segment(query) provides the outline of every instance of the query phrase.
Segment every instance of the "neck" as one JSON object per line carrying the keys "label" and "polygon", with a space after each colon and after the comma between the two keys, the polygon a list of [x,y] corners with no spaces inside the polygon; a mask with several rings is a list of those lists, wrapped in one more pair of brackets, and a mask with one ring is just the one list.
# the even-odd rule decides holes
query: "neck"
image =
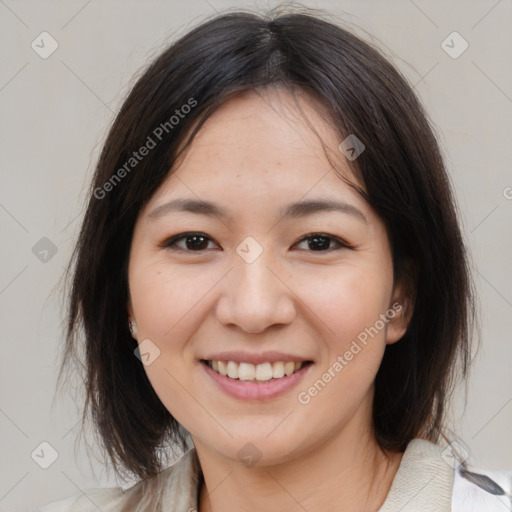
{"label": "neck", "polygon": [[196,445],[204,477],[199,492],[199,512],[214,512],[229,510],[280,512],[284,510],[318,510],[324,512],[339,512],[341,502],[344,512],[377,512],[384,501],[400,463],[402,454],[382,451],[369,431],[365,433],[358,431],[340,433],[331,440],[323,440],[321,445],[312,447],[307,453],[278,465],[247,468],[240,462],[214,455],[204,447]]}

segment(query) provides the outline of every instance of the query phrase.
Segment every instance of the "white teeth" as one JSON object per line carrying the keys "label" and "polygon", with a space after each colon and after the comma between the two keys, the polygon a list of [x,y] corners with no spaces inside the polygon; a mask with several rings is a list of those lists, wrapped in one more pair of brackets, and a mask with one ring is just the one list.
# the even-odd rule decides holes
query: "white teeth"
{"label": "white teeth", "polygon": [[227,369],[225,363],[222,361],[218,361],[218,371],[221,375],[226,376],[227,374]]}
{"label": "white teeth", "polygon": [[228,361],[227,366],[227,374],[230,378],[234,379],[238,378],[238,367],[239,365],[237,363],[232,361]]}
{"label": "white teeth", "polygon": [[272,378],[277,379],[290,375],[298,370],[303,366],[303,362],[284,362],[280,361],[272,363],[268,362],[256,365],[249,363],[237,363],[233,361],[215,361],[209,361],[211,369],[224,376],[227,376],[232,379],[238,379],[242,381],[270,381]]}
{"label": "white teeth", "polygon": [[268,363],[258,364],[256,367],[256,380],[263,381],[267,381],[273,378],[273,369],[271,363],[267,362]]}
{"label": "white teeth", "polygon": [[293,362],[286,362],[284,365],[284,371],[286,376],[290,375],[294,372],[295,368],[295,363]]}
{"label": "white teeth", "polygon": [[[238,378],[241,380],[254,380],[255,378],[256,371],[255,370],[255,366],[252,364],[244,363],[240,363],[238,369]],[[237,363],[232,363],[235,364]]]}
{"label": "white teeth", "polygon": [[284,376],[284,363],[282,362],[275,362],[273,365],[273,378],[280,378]]}

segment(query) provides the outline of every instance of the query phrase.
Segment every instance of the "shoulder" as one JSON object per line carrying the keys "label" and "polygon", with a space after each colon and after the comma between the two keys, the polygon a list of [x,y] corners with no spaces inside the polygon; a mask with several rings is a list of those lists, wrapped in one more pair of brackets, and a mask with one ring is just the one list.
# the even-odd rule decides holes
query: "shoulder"
{"label": "shoulder", "polygon": [[198,485],[199,465],[195,448],[190,448],[178,461],[149,480],[140,481],[128,489],[124,490],[120,487],[87,489],[60,500],[49,503],[31,512],[99,512],[121,512],[125,510],[137,510],[142,507],[149,506],[148,510],[154,508],[158,505],[163,505],[165,509],[173,505],[191,503],[191,507],[195,506]]}
{"label": "shoulder", "polygon": [[453,469],[443,461],[442,454],[443,448],[429,441],[421,439],[413,439],[408,444],[403,455],[387,496],[378,512],[395,512],[399,510],[407,511],[412,510],[432,511],[436,512],[450,510],[451,491],[453,480]]}
{"label": "shoulder", "polygon": [[413,439],[407,446],[389,492],[379,512],[394,512],[398,510],[417,510],[437,512],[443,511],[462,512],[496,512],[500,510],[512,510],[512,471],[479,471],[461,466],[458,461],[461,452],[457,448],[456,442],[444,447],[422,439]]}
{"label": "shoulder", "polygon": [[452,512],[493,512],[497,510],[512,510],[512,470],[478,470],[457,465],[454,470],[454,481],[452,499]]}
{"label": "shoulder", "polygon": [[124,492],[119,486],[115,488],[95,489],[88,489],[65,498],[48,504],[32,512],[85,512],[101,510],[104,512],[109,512],[114,511],[119,504],[123,496]]}

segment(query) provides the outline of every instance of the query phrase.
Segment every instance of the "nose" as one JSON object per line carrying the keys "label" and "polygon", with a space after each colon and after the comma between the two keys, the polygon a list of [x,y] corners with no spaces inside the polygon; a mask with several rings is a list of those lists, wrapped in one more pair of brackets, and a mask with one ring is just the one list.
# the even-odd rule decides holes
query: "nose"
{"label": "nose", "polygon": [[246,332],[256,334],[264,331],[273,325],[284,325],[292,322],[296,314],[295,296],[291,289],[287,286],[283,271],[273,264],[270,257],[265,256],[268,251],[264,251],[254,262],[248,263],[235,254],[234,267],[222,282],[221,295],[216,306],[216,315],[219,322],[226,326],[236,326]]}

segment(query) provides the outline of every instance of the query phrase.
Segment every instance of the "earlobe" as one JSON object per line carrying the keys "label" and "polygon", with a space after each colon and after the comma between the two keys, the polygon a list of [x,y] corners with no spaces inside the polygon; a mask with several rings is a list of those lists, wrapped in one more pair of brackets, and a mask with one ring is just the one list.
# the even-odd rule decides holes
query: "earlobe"
{"label": "earlobe", "polygon": [[127,305],[128,317],[128,324],[130,332],[133,338],[136,339],[137,335],[137,327],[136,323],[134,319],[133,310],[130,301],[129,301]]}
{"label": "earlobe", "polygon": [[392,344],[400,340],[406,333],[410,319],[410,308],[406,301],[398,302],[400,301],[394,301],[388,311],[387,315],[389,319],[386,335],[386,344]]}
{"label": "earlobe", "polygon": [[136,339],[137,335],[137,328],[136,323],[134,320],[130,320],[129,323],[129,329],[131,334],[134,339]]}
{"label": "earlobe", "polygon": [[416,278],[416,267],[410,260],[405,264],[405,269],[399,282],[395,285],[391,302],[387,315],[389,319],[386,336],[386,344],[393,344],[400,340],[406,333],[410,323],[413,314],[415,302]]}

